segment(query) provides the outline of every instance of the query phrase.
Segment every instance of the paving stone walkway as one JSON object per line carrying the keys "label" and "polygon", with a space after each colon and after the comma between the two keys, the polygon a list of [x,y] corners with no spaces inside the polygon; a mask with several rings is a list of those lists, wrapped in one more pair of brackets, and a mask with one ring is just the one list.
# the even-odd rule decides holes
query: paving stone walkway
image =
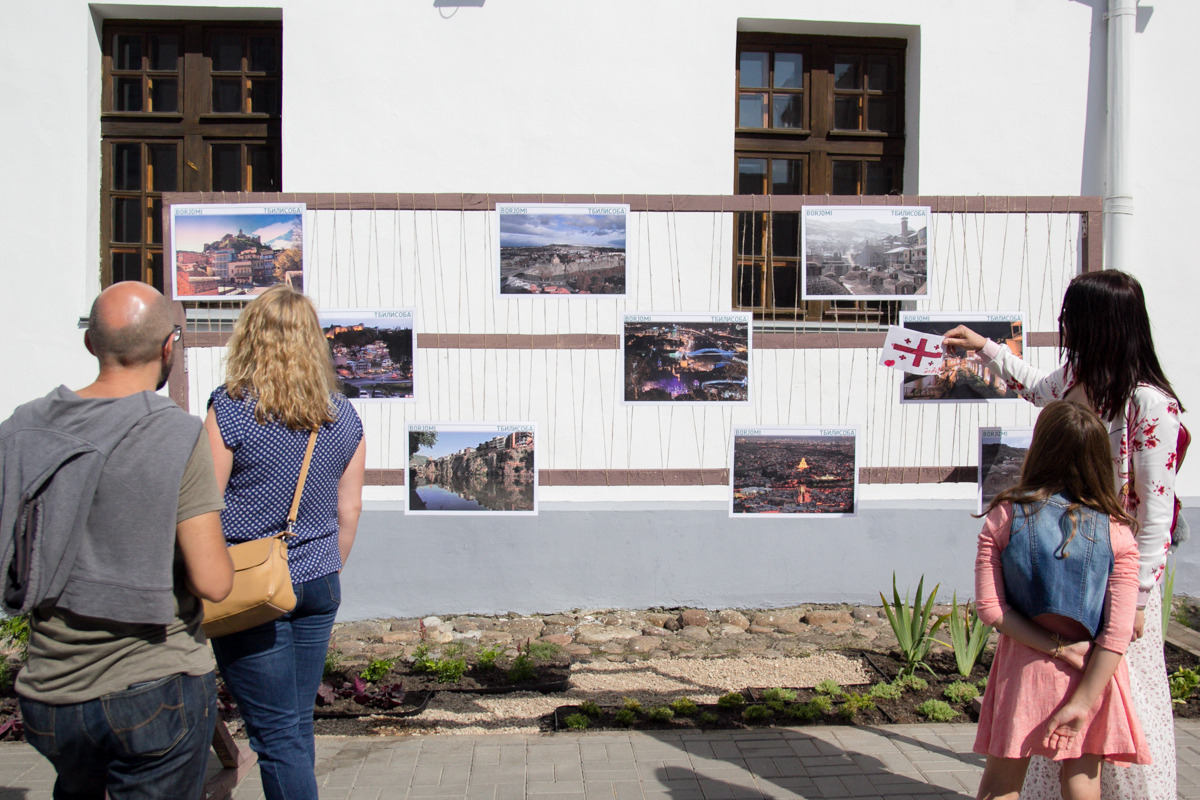
{"label": "paving stone walkway", "polygon": [[[974,797],[982,767],[982,758],[970,752],[975,730],[971,725],[921,724],[874,728],[825,726],[698,733],[564,733],[548,735],[437,736],[423,737],[317,737],[317,774],[322,797],[331,800],[731,800],[818,798],[896,800]],[[39,800],[51,798],[54,770],[29,745],[0,743],[0,800]],[[1175,721],[1179,771],[1179,798],[1200,800],[1200,719]],[[236,800],[256,800],[263,797],[257,771],[253,769],[234,793]]]}

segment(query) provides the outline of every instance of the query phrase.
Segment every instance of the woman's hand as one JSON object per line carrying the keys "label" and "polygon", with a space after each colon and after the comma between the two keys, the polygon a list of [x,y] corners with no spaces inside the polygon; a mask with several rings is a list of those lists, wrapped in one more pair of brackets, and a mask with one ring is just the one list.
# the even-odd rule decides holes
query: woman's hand
{"label": "woman's hand", "polygon": [[1089,641],[1080,641],[1064,646],[1058,658],[1069,666],[1081,672],[1084,670],[1087,660],[1092,648],[1093,643]]}
{"label": "woman's hand", "polygon": [[1046,731],[1043,741],[1043,746],[1056,750],[1063,750],[1069,748],[1074,740],[1080,733],[1087,719],[1090,708],[1073,701],[1068,701],[1055,712],[1046,723]]}
{"label": "woman's hand", "polygon": [[964,325],[959,325],[946,333],[942,341],[943,349],[958,348],[971,351],[981,351],[988,340]]}
{"label": "woman's hand", "polygon": [[1143,608],[1138,608],[1135,614],[1132,641],[1136,641],[1142,637],[1144,633],[1145,623],[1145,612]]}

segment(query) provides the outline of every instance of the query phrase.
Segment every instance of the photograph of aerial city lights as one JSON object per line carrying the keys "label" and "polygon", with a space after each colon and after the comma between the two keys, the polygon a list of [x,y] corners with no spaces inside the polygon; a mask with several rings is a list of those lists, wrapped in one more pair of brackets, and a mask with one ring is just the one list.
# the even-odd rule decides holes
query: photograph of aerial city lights
{"label": "photograph of aerial city lights", "polygon": [[750,315],[744,314],[706,315],[657,314],[653,315],[625,315],[623,332],[624,401],[630,403],[663,403],[684,402],[743,403],[749,401]]}
{"label": "photograph of aerial city lights", "polygon": [[414,313],[412,309],[380,309],[376,310],[324,310],[320,312],[320,321],[330,348],[333,364],[342,391],[349,399],[414,401],[414,344],[413,329]]}
{"label": "photograph of aerial city lights", "polygon": [[857,428],[824,429],[815,427],[735,429],[733,440],[730,516],[755,515],[802,515],[853,516],[856,511],[857,470]]}
{"label": "photograph of aerial city lights", "polygon": [[[901,403],[978,403],[1020,399],[1014,387],[991,370],[980,353],[973,351],[952,352],[947,349],[938,372],[930,375],[906,374],[901,385]],[[965,325],[986,338],[1006,346],[1016,357],[1023,357],[1024,343],[1023,330],[1024,326],[1023,315],[1017,312],[1002,314],[982,314],[958,312],[922,313],[900,312],[900,325],[905,328],[939,337],[960,324]]]}

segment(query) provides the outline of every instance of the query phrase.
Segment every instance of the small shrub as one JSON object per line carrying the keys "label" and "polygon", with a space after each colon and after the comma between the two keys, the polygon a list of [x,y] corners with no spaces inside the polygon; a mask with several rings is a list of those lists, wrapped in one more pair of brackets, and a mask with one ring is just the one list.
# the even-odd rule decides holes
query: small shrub
{"label": "small shrub", "polygon": [[770,702],[774,701],[793,702],[797,699],[797,694],[794,690],[781,688],[770,688],[764,692],[764,700]]}
{"label": "small shrub", "polygon": [[26,660],[30,635],[29,616],[26,614],[15,616],[0,616],[0,641],[10,642],[18,648],[22,660]]}
{"label": "small shrub", "polygon": [[614,716],[615,722],[623,726],[630,727],[636,723],[637,715],[635,711],[629,708],[624,708],[616,712]]}
{"label": "small shrub", "polygon": [[701,725],[706,725],[710,726],[716,724],[720,721],[720,717],[715,712],[709,711],[705,711],[700,713],[698,720]]}
{"label": "small shrub", "polygon": [[1200,673],[1189,668],[1179,668],[1169,676],[1170,693],[1173,704],[1181,705],[1186,704],[1189,698],[1200,684]]}
{"label": "small shrub", "polygon": [[6,657],[0,656],[0,693],[7,693],[12,689],[14,678],[12,666]]}
{"label": "small shrub", "polygon": [[371,683],[380,681],[383,678],[390,672],[395,663],[393,659],[372,659],[362,671],[359,677],[363,680]]}
{"label": "small shrub", "polygon": [[590,720],[588,716],[581,713],[573,713],[565,718],[565,723],[568,728],[574,730],[584,730],[591,726]]}
{"label": "small shrub", "polygon": [[880,682],[872,686],[869,691],[869,695],[874,699],[879,700],[891,700],[898,699],[903,694],[903,690],[895,684],[891,683]]}
{"label": "small shrub", "polygon": [[659,722],[668,722],[674,719],[675,713],[670,707],[663,705],[651,707],[647,712],[647,717],[651,720]]}
{"label": "small shrub", "polygon": [[520,653],[513,661],[506,674],[508,679],[511,683],[524,683],[532,681],[536,676],[536,670],[529,656],[525,653]]}
{"label": "small shrub", "polygon": [[479,669],[490,672],[496,668],[497,660],[503,651],[501,647],[497,646],[482,648],[476,652],[476,664]]}
{"label": "small shrub", "polygon": [[557,657],[561,651],[561,646],[550,642],[533,641],[528,643],[525,648],[525,653],[532,659],[536,661],[546,661],[551,660]]}
{"label": "small shrub", "polygon": [[872,699],[866,694],[852,693],[845,693],[845,700],[839,708],[838,711],[839,716],[848,721],[853,720],[859,712],[874,708],[875,705]]}
{"label": "small shrub", "polygon": [[787,704],[781,700],[768,700],[763,704],[774,712],[781,713],[785,711]]}
{"label": "small shrub", "polygon": [[434,662],[433,667],[433,671],[436,677],[437,683],[454,683],[459,681],[464,675],[467,669],[467,664],[465,659],[461,658],[442,658]]}
{"label": "small shrub", "polygon": [[794,719],[800,722],[812,722],[820,719],[824,713],[815,702],[809,702],[791,706],[787,709],[786,713]]}
{"label": "small shrub", "polygon": [[599,718],[602,713],[600,708],[594,701],[584,701],[579,704],[580,711],[590,717],[595,718]]}
{"label": "small shrub", "polygon": [[919,705],[915,709],[917,713],[933,722],[948,722],[957,717],[959,713],[943,700],[929,699]]}
{"label": "small shrub", "polygon": [[696,703],[688,698],[679,698],[669,705],[676,715],[683,717],[690,717],[695,715],[698,711],[698,707]]}
{"label": "small shrub", "polygon": [[344,657],[340,652],[335,649],[330,649],[326,655],[324,664],[322,677],[327,680],[340,672]]}
{"label": "small shrub", "polygon": [[985,676],[975,683],[981,695],[986,690],[988,683],[988,678],[989,677]]}
{"label": "small shrub", "polygon": [[432,672],[434,660],[430,656],[429,651],[429,647],[425,642],[421,642],[414,649],[413,655],[412,670],[417,673],[423,673]]}
{"label": "small shrub", "polygon": [[956,703],[964,703],[978,696],[978,688],[972,683],[961,681],[956,681],[945,687],[943,694],[947,700]]}
{"label": "small shrub", "polygon": [[745,705],[745,698],[738,692],[730,692],[720,696],[717,701],[717,705],[722,708],[735,709],[740,708]]}
{"label": "small shrub", "polygon": [[771,709],[764,705],[752,705],[745,708],[742,713],[743,719],[748,722],[764,722],[773,718],[774,713]]}
{"label": "small shrub", "polygon": [[840,684],[830,679],[826,679],[818,683],[814,688],[817,694],[837,698],[843,695],[844,691]]}
{"label": "small shrub", "polygon": [[623,709],[631,711],[635,713],[639,713],[643,710],[641,704],[637,699],[626,697],[623,701]]}
{"label": "small shrub", "polygon": [[826,713],[833,709],[833,701],[828,695],[816,695],[808,704],[822,713]]}
{"label": "small shrub", "polygon": [[465,651],[465,645],[461,642],[453,642],[446,645],[442,651],[443,657],[448,658],[455,658],[462,655]]}
{"label": "small shrub", "polygon": [[897,686],[906,691],[923,691],[929,686],[925,679],[915,675],[900,675],[893,683]]}

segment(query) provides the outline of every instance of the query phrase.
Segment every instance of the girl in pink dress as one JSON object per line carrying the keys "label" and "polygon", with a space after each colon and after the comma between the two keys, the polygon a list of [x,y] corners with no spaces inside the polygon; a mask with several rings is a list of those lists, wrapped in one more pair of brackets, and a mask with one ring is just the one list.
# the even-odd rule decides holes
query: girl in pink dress
{"label": "girl in pink dress", "polygon": [[1001,632],[980,714],[974,751],[988,756],[977,798],[1018,799],[1031,756],[1038,755],[1061,763],[1061,796],[1070,800],[1099,799],[1101,762],[1147,764],[1147,743],[1133,706],[1123,654],[1132,636],[1138,590],[1138,549],[1131,528],[1137,524],[1124,510],[1113,487],[1107,431],[1098,416],[1083,405],[1059,400],[1047,406],[1038,418],[1018,486],[999,494],[990,504],[978,543],[976,590],[979,617]]}

